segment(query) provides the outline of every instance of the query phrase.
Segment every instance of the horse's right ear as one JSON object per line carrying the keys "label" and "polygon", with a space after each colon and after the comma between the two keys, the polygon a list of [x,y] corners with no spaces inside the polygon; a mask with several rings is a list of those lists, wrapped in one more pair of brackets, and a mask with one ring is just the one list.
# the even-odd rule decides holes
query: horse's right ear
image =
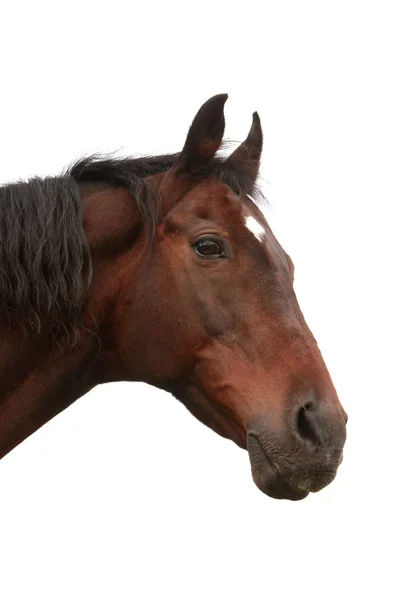
{"label": "horse's right ear", "polygon": [[220,94],[212,97],[202,105],[194,119],[188,133],[185,144],[177,162],[177,166],[180,171],[194,171],[198,167],[206,164],[211,161],[221,144],[225,128],[224,105],[228,97],[228,94]]}

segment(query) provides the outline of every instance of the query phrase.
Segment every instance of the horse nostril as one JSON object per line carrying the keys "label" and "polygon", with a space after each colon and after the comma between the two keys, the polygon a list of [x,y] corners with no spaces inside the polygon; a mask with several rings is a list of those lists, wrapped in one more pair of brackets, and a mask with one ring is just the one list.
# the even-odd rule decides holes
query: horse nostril
{"label": "horse nostril", "polygon": [[321,442],[317,432],[318,427],[315,414],[315,409],[312,403],[308,402],[300,406],[296,416],[295,427],[296,432],[302,439],[310,442],[314,445],[319,445]]}

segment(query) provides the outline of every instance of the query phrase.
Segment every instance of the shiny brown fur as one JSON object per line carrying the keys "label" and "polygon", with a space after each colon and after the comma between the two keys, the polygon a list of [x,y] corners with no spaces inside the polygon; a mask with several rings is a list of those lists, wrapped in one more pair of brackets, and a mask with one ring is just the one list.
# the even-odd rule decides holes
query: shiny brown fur
{"label": "shiny brown fur", "polygon": [[[80,257],[83,278],[89,270],[93,274],[86,294],[80,287],[81,301],[77,335],[71,344],[54,330],[61,301],[48,304],[53,313],[51,321],[40,305],[31,307],[36,323],[17,322],[4,307],[0,328],[0,453],[1,457],[95,385],[111,381],[143,381],[173,393],[200,421],[249,451],[254,481],[262,491],[275,498],[300,499],[332,482],[341,459],[345,436],[345,415],[317,345],[301,313],[293,288],[293,263],[281,247],[253,200],[262,146],[261,126],[257,113],[247,140],[227,159],[215,158],[224,132],[223,108],[227,95],[214,96],[202,106],[191,127],[182,152],[162,159],[159,167],[131,162],[93,161],[78,163],[69,175],[79,187],[82,203],[84,234],[90,252],[90,266]],[[205,246],[218,252],[201,256]],[[21,307],[16,302],[15,315]]]}

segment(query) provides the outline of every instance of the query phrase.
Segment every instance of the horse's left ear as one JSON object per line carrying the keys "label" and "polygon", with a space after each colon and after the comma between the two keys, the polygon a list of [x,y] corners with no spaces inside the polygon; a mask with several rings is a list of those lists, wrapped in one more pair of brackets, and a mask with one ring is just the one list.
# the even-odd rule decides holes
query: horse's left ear
{"label": "horse's left ear", "polygon": [[184,147],[178,159],[177,163],[180,170],[187,171],[195,170],[196,167],[204,165],[211,161],[221,144],[225,128],[224,105],[228,96],[227,94],[220,94],[211,98],[204,103],[196,115],[189,130]]}
{"label": "horse's left ear", "polygon": [[252,126],[246,139],[232,154],[225,162],[233,166],[241,171],[246,173],[249,179],[253,184],[256,182],[258,175],[263,144],[263,137],[260,118],[256,111],[253,116]]}

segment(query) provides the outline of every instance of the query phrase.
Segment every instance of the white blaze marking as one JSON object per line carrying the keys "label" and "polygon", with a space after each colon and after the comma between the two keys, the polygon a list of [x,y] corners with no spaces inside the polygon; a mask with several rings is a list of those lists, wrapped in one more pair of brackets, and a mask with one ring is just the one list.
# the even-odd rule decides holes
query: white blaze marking
{"label": "white blaze marking", "polygon": [[257,241],[263,242],[266,236],[265,228],[252,216],[246,216],[245,219],[245,225],[250,232],[259,240]]}

